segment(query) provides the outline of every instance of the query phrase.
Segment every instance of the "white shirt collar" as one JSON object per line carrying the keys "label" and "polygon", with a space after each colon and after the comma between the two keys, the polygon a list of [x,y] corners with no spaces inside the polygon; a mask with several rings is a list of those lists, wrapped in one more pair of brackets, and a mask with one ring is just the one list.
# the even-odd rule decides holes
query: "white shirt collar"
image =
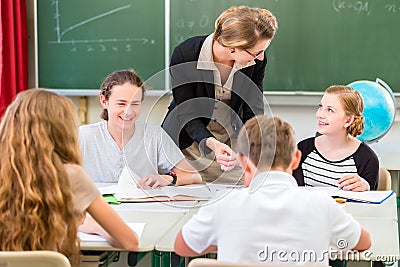
{"label": "white shirt collar", "polygon": [[298,187],[298,186],[297,182],[293,176],[285,172],[281,171],[266,171],[260,173],[253,178],[249,186],[249,192],[252,193],[256,191],[260,188],[266,186],[272,186],[277,185],[283,187]]}
{"label": "white shirt collar", "polygon": [[[209,34],[211,35],[207,36],[201,48],[200,53],[198,58],[197,69],[211,70],[215,70],[216,68],[214,62],[212,53],[213,37],[214,34]],[[233,68],[235,71],[256,64],[254,60],[251,60],[247,65],[243,65],[235,61]]]}

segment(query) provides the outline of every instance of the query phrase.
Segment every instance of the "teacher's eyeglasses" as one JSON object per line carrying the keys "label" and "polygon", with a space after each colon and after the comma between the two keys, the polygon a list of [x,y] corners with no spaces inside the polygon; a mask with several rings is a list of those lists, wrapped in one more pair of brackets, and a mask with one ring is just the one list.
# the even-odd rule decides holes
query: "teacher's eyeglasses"
{"label": "teacher's eyeglasses", "polygon": [[246,49],[244,49],[244,51],[255,59],[263,53],[266,51],[263,50],[261,51],[255,54],[254,54]]}

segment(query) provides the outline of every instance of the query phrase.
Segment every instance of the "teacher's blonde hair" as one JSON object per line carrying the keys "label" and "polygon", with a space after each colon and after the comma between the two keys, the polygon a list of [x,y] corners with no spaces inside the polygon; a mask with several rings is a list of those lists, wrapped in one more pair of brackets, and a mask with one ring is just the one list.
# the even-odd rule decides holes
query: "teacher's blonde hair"
{"label": "teacher's blonde hair", "polygon": [[225,47],[232,47],[242,49],[248,49],[254,47],[259,40],[266,39],[273,39],[278,28],[278,24],[274,15],[268,10],[260,8],[252,8],[245,6],[233,6],[221,14],[217,19],[215,23],[215,30],[213,39]]}

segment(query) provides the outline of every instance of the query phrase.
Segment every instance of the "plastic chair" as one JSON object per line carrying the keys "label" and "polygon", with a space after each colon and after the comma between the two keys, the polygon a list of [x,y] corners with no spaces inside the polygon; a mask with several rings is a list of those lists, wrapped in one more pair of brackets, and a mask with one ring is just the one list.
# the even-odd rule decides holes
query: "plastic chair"
{"label": "plastic chair", "polygon": [[391,176],[388,170],[382,167],[380,167],[379,170],[378,183],[377,190],[382,190],[380,191],[387,190],[391,190]]}
{"label": "plastic chair", "polygon": [[0,266],[9,267],[67,267],[71,267],[69,260],[62,254],[54,251],[0,251]]}
{"label": "plastic chair", "polygon": [[255,266],[259,267],[260,265],[251,264],[237,263],[226,262],[220,261],[215,260],[217,259],[201,258],[195,258],[189,262],[188,267],[257,267]]}

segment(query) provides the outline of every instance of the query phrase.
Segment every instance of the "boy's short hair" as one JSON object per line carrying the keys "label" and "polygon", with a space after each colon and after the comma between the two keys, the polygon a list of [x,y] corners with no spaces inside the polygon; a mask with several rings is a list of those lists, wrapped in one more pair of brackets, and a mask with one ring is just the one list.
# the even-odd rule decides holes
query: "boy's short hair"
{"label": "boy's short hair", "polygon": [[239,134],[237,141],[238,153],[247,157],[260,169],[267,169],[273,167],[281,167],[288,168],[292,161],[292,159],[297,147],[294,131],[290,124],[278,117],[269,118],[264,115],[258,115],[247,121]]}

